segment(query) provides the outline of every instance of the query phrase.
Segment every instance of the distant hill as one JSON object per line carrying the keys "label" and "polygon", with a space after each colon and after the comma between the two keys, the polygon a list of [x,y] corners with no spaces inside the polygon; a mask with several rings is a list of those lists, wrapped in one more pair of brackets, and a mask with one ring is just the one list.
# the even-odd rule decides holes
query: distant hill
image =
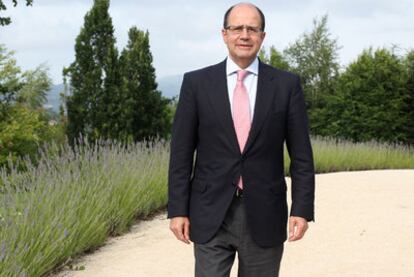
{"label": "distant hill", "polygon": [[158,84],[158,88],[162,93],[163,97],[171,98],[179,95],[182,80],[183,76],[181,75],[170,75],[172,76],[168,76],[161,78],[157,79]]}
{"label": "distant hill", "polygon": [[53,84],[51,88],[47,93],[47,102],[44,106],[46,107],[44,108],[49,108],[53,110],[54,112],[58,112],[59,111],[60,101],[60,93],[63,92],[64,88],[63,82],[62,84],[54,85]]}
{"label": "distant hill", "polygon": [[[180,88],[182,80],[182,75],[172,75],[157,79],[158,87],[164,97],[171,98],[179,95]],[[60,102],[60,93],[64,91],[64,86],[62,82],[62,84],[53,85],[47,94],[47,102],[45,105],[46,108],[49,108],[56,112],[60,111],[59,110]]]}

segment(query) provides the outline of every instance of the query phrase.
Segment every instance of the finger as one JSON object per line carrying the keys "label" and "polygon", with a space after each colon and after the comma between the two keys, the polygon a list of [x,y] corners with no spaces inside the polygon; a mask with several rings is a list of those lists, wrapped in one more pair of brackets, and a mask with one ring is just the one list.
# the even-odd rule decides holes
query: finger
{"label": "finger", "polygon": [[296,225],[296,229],[294,233],[294,235],[291,241],[296,241],[302,239],[307,229],[307,228],[306,224],[302,223],[303,222],[298,222]]}
{"label": "finger", "polygon": [[294,235],[295,221],[294,219],[290,218],[289,221],[289,241],[291,241],[291,239],[292,239]]}
{"label": "finger", "polygon": [[188,221],[186,223],[185,221],[184,228],[184,240],[185,240],[184,242],[188,244],[190,243],[189,230],[190,225]]}
{"label": "finger", "polygon": [[183,240],[183,228],[181,224],[172,224],[170,227],[171,230],[178,240],[184,241]]}
{"label": "finger", "polygon": [[296,227],[292,241],[295,241],[300,239],[303,235],[304,226],[300,224],[297,224]]}

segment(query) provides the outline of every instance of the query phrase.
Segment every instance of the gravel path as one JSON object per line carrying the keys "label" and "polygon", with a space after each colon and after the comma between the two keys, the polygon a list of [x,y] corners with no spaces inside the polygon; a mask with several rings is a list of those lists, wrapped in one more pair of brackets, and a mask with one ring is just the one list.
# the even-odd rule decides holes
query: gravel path
{"label": "gravel path", "polygon": [[[346,172],[316,175],[316,223],[311,223],[304,240],[285,244],[285,252],[282,262],[280,276],[323,277],[365,277],[387,277],[394,276],[405,277],[414,276],[414,170],[381,170],[377,171]],[[133,226],[128,234],[115,238],[110,238],[105,245],[93,253],[82,257],[76,261],[75,266],[86,266],[84,271],[66,270],[59,273],[55,277],[141,277],[176,277],[193,276],[193,248],[176,240],[168,228],[169,221],[164,212],[157,215],[149,221],[142,221]],[[230,276],[236,276],[237,261]]]}

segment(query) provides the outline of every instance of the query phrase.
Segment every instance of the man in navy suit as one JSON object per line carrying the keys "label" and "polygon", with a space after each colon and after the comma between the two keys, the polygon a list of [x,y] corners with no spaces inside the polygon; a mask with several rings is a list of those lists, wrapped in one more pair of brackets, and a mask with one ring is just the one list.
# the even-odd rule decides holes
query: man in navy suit
{"label": "man in navy suit", "polygon": [[[209,277],[228,276],[237,251],[239,259],[239,276],[277,276],[283,252],[283,244],[286,240],[295,241],[302,238],[308,227],[308,221],[314,221],[314,167],[304,100],[299,77],[291,73],[279,70],[261,62],[257,56],[265,36],[265,18],[260,9],[250,3],[241,3],[231,7],[225,14],[222,32],[223,39],[228,49],[228,58],[218,64],[184,74],[184,76],[173,126],[169,172],[169,185],[168,216],[170,220],[170,228],[178,239],[186,243],[194,242],[195,277]],[[288,217],[286,185],[284,173],[284,142],[287,147],[291,161],[290,167],[292,203]]]}

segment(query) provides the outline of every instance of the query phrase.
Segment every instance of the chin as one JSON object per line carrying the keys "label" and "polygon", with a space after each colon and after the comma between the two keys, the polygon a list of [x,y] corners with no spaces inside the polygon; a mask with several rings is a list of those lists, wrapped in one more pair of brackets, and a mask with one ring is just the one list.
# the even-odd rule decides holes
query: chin
{"label": "chin", "polygon": [[237,58],[241,60],[251,60],[255,58],[257,56],[253,55],[249,54],[251,55],[238,55]]}

